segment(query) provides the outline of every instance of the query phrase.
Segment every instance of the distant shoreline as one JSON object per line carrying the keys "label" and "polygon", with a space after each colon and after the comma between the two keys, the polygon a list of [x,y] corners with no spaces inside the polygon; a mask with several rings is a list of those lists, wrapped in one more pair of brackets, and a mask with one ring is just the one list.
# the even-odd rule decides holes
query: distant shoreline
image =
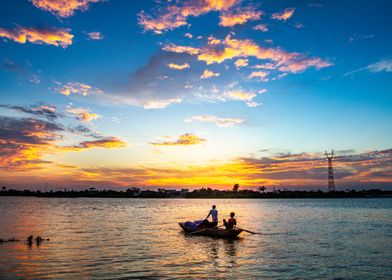
{"label": "distant shoreline", "polygon": [[141,190],[137,188],[131,188],[124,191],[102,190],[97,190],[91,187],[90,189],[78,191],[72,190],[41,192],[43,191],[19,190],[8,189],[0,191],[0,196],[44,197],[51,198],[81,198],[85,197],[98,198],[135,198],[174,199],[178,198],[187,199],[197,198],[198,199],[277,199],[304,198],[304,199],[315,198],[392,198],[392,191],[386,191],[375,189],[355,191],[356,190],[324,192],[320,190],[314,191],[315,190],[304,191],[278,190],[269,192],[249,190],[229,191],[214,190],[209,188],[204,188],[191,191],[184,189],[180,191],[174,190],[158,189],[157,191],[145,190]]}

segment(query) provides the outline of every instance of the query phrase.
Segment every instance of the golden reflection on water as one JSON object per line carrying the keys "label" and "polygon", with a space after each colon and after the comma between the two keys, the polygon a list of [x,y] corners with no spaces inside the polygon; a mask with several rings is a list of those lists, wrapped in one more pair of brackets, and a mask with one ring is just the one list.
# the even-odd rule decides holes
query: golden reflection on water
{"label": "golden reflection on water", "polygon": [[[325,263],[337,265],[345,262],[347,275],[357,275],[358,271],[350,268],[362,253],[367,259],[360,259],[363,263],[362,277],[376,275],[381,278],[392,270],[384,260],[392,258],[392,249],[387,240],[389,226],[385,217],[392,217],[392,200],[382,200],[373,205],[386,204],[384,208],[370,208],[367,201],[356,200],[352,202],[317,200],[200,200],[118,199],[57,199],[35,198],[0,198],[0,238],[16,237],[25,240],[30,233],[51,239],[38,247],[34,245],[30,248],[23,242],[0,244],[0,279],[13,279],[20,275],[20,279],[63,278],[73,279],[146,277],[155,278],[273,278],[317,278],[321,275],[335,275]],[[179,229],[178,222],[205,218],[212,204],[217,204],[220,221],[228,216],[231,211],[235,211],[239,227],[262,232],[262,235],[241,234],[239,239],[228,240],[197,236],[187,236]],[[341,250],[338,255],[334,247],[338,239]],[[345,248],[346,244],[351,244],[350,249]],[[317,265],[317,270],[309,269]]]}

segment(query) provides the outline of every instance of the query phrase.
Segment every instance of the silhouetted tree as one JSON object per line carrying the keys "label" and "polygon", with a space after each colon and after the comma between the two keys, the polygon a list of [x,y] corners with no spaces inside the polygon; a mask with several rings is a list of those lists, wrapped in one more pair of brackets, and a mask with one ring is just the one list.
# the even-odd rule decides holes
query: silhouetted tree
{"label": "silhouetted tree", "polygon": [[263,193],[265,192],[266,188],[267,187],[261,186],[263,187],[259,187],[258,190]]}
{"label": "silhouetted tree", "polygon": [[240,186],[238,183],[234,185],[233,188],[233,192],[238,192],[238,191],[240,187]]}

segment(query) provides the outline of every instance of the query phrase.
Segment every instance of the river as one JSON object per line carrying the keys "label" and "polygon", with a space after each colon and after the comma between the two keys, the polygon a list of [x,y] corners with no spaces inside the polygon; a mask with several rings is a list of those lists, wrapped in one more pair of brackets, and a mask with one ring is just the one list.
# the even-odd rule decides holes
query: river
{"label": "river", "polygon": [[[23,240],[19,242],[6,242],[0,245],[0,279],[163,279],[167,278],[252,279],[392,279],[392,198],[346,199],[137,199],[0,197],[0,238],[6,239],[14,237]],[[212,204],[217,204],[220,220],[228,217],[231,210],[236,213],[238,226],[263,234],[241,233],[240,239],[228,240],[183,235],[177,222],[205,218]],[[24,241],[31,234],[51,239],[38,246],[28,246]]]}

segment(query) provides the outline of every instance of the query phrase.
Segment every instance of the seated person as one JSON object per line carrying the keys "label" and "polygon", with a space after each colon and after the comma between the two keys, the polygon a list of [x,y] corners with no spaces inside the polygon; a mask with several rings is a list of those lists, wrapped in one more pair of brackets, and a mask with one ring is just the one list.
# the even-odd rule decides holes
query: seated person
{"label": "seated person", "polygon": [[230,214],[230,218],[227,222],[224,218],[223,221],[223,223],[227,230],[228,229],[232,229],[236,227],[236,219],[234,218],[235,214],[236,213],[232,212]]}

